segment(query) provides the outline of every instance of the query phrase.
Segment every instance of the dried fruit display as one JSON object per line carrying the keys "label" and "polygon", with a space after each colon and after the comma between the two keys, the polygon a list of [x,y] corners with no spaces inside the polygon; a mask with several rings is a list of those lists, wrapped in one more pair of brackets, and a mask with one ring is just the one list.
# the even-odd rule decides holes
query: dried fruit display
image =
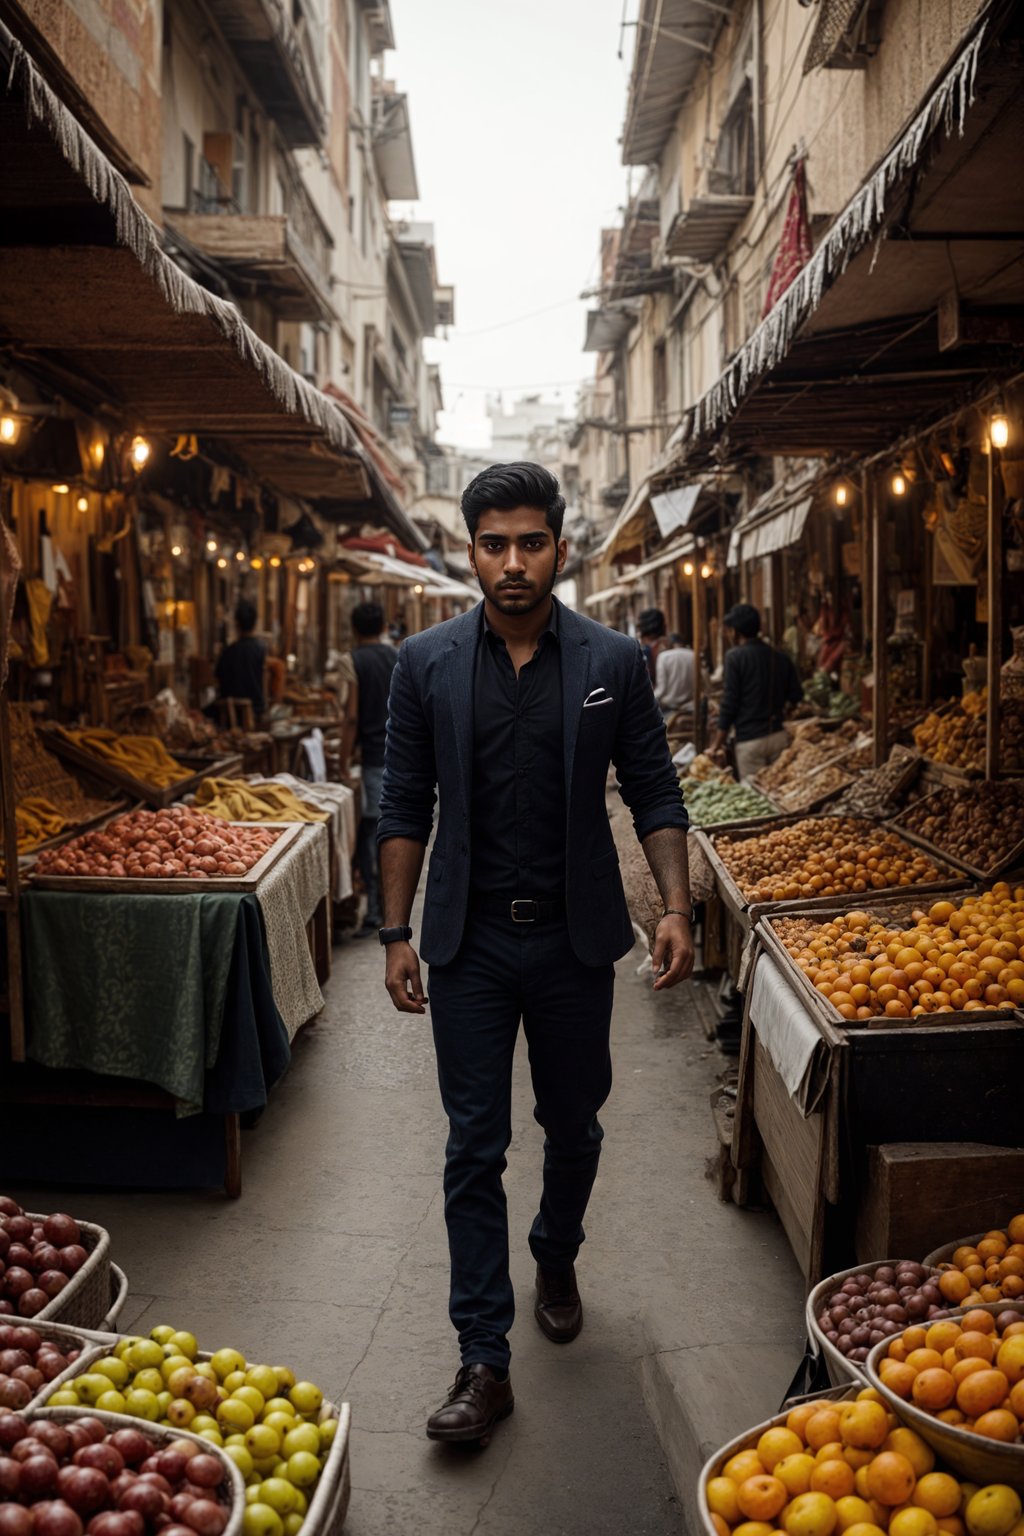
{"label": "dried fruit display", "polygon": [[829,807],[833,813],[854,816],[866,816],[880,819],[897,815],[900,809],[899,797],[907,784],[916,776],[920,763],[920,758],[896,748],[886,763],[875,769],[865,768],[839,798]]}
{"label": "dried fruit display", "polygon": [[889,831],[884,831],[869,822],[837,817],[814,817],[743,838],[723,835],[715,839],[714,849],[747,900],[754,903],[872,891],[895,887],[934,883],[944,876],[932,858]]}
{"label": "dried fruit display", "polygon": [[280,829],[251,825],[237,826],[193,809],[176,806],[163,811],[139,810],[117,818],[104,827],[39,854],[34,870],[40,874],[142,878],[182,878],[202,879],[244,875],[260,860],[281,834]]}
{"label": "dried fruit display", "polygon": [[1002,1299],[1017,1300],[1024,1298],[1024,1211],[1011,1219],[1005,1230],[997,1229],[988,1232],[975,1244],[963,1244],[956,1249],[949,1264],[939,1264],[939,1286],[944,1298],[958,1307],[971,1307],[980,1303],[991,1303]]}
{"label": "dried fruit display", "polygon": [[807,916],[776,919],[772,926],[783,946],[814,987],[842,1019],[850,1021],[882,1017],[896,1019],[992,1009],[1010,1010],[1024,1002],[1024,887],[1012,894],[1005,883],[980,896],[966,896],[959,907],[947,900],[935,902],[928,910],[915,912],[913,924],[903,928],[864,911],[853,911],[820,924]]}
{"label": "dried fruit display", "polygon": [[945,1469],[922,1435],[892,1419],[876,1387],[864,1387],[853,1401],[818,1399],[798,1405],[720,1465],[706,1483],[706,1515],[717,1536],[739,1531],[745,1536],[848,1536],[940,1536],[1008,1536],[1021,1518],[1021,1498],[1009,1485],[968,1483]]}
{"label": "dried fruit display", "polygon": [[752,785],[727,782],[718,783],[709,781],[703,783],[683,780],[683,797],[691,824],[700,827],[758,817],[766,817],[775,814],[775,806]]}
{"label": "dried fruit display", "polygon": [[1021,1445],[1024,1420],[1024,1315],[1010,1308],[999,1314],[975,1307],[956,1318],[936,1319],[929,1327],[913,1326],[892,1340],[877,1365],[877,1378],[889,1392],[946,1424],[975,1435],[1009,1445]]}
{"label": "dried fruit display", "polygon": [[995,870],[1024,839],[1024,781],[979,782],[938,792],[910,807],[901,818],[901,824],[942,851],[987,874]]}
{"label": "dried fruit display", "polygon": [[[914,740],[919,751],[932,760],[965,771],[982,771],[985,759],[987,689],[983,688],[954,702],[954,708],[946,714],[931,713],[914,731]],[[1000,761],[1004,771],[1024,771],[1024,699],[1003,699],[1000,716]]]}
{"label": "dried fruit display", "polygon": [[836,730],[827,730],[815,722],[797,729],[790,744],[776,760],[757,774],[754,781],[757,787],[769,794],[781,804],[785,795],[803,787],[802,782],[808,774],[815,772],[851,746],[859,733],[859,725],[853,721],[847,721]]}

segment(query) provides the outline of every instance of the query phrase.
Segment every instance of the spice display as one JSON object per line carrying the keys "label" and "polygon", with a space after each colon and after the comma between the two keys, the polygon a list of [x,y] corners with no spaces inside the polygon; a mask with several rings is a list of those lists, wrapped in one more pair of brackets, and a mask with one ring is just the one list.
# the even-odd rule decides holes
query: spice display
{"label": "spice display", "polygon": [[969,1483],[944,1470],[928,1443],[911,1428],[892,1424],[875,1388],[865,1387],[853,1401],[816,1400],[800,1404],[727,1461],[706,1486],[707,1512],[718,1536],[739,1528],[753,1536],[781,1529],[789,1536],[826,1536],[850,1532],[857,1536],[923,1536],[943,1529],[972,1536],[1007,1536],[1021,1517],[1021,1498],[1009,1485]]}
{"label": "spice display", "polygon": [[[248,1490],[245,1531],[251,1536],[297,1536],[337,1431],[337,1421],[326,1411],[322,1390],[310,1381],[298,1381],[289,1367],[252,1364],[235,1348],[223,1348],[201,1359],[194,1334],[162,1324],[145,1337],[131,1336],[120,1339],[107,1356],[91,1362],[86,1372],[69,1380],[48,1399],[48,1406],[85,1406],[124,1414],[167,1427],[187,1430],[223,1449],[242,1474]],[[208,1536],[198,1526],[195,1536]]]}
{"label": "spice display", "polygon": [[981,896],[966,896],[959,907],[949,900],[936,901],[927,911],[917,911],[910,926],[897,928],[891,919],[856,910],[821,924],[806,916],[778,920],[772,926],[789,955],[839,1017],[851,1021],[882,1017],[894,1019],[994,1009],[1011,1010],[1024,1002],[1024,887],[1014,893],[1003,883]]}
{"label": "spice display", "polygon": [[34,868],[40,874],[142,878],[207,879],[218,876],[244,876],[271,847],[281,831],[253,826],[238,827],[193,809],[174,807],[164,811],[139,810],[117,818],[105,827],[73,839],[59,847],[41,853]]}
{"label": "spice display", "polygon": [[106,729],[63,729],[66,739],[81,749],[109,763],[124,773],[146,784],[164,788],[191,776],[191,770],[176,761],[166,750],[156,737],[120,734]]}
{"label": "spice display", "polygon": [[916,1324],[892,1339],[877,1367],[878,1380],[897,1398],[912,1402],[917,1408],[964,1432],[1006,1444],[1021,1445],[1024,1418],[1024,1316],[1012,1308],[996,1315],[981,1308],[973,1308],[958,1318],[937,1318],[928,1328]]}
{"label": "spice display", "polygon": [[814,722],[797,730],[791,743],[775,761],[756,775],[754,784],[781,804],[786,793],[793,793],[807,775],[822,767],[844,750],[852,745],[858,734],[857,722],[848,721],[837,729],[827,729]]}
{"label": "spice display", "polygon": [[767,798],[751,785],[731,782],[705,782],[683,781],[683,796],[691,824],[699,827],[775,814],[775,808]]}
{"label": "spice display", "polygon": [[834,813],[853,816],[865,816],[880,819],[895,816],[900,811],[899,797],[908,784],[918,774],[920,758],[896,748],[886,763],[875,769],[862,769],[854,781],[830,807]]}
{"label": "spice display", "polygon": [[985,873],[995,870],[1024,838],[1024,781],[991,781],[975,783],[939,792],[919,801],[904,813],[900,823],[944,852]]}
{"label": "spice display", "polygon": [[[932,760],[965,771],[982,771],[985,759],[987,688],[965,694],[947,714],[930,713],[914,731],[914,741],[919,751]],[[1012,697],[1003,700],[1000,716],[1000,761],[1004,770],[1015,771],[1024,770],[1024,698]]]}
{"label": "spice display", "polygon": [[[88,1259],[88,1252],[81,1242],[81,1231],[74,1219],[63,1213],[54,1213],[43,1218],[29,1216],[11,1197],[0,1196],[0,1315],[34,1317],[58,1295]],[[24,1403],[8,1402],[0,1391],[0,1406],[21,1407]],[[5,1370],[0,1354],[0,1372]]]}
{"label": "spice display", "polygon": [[850,1360],[859,1363],[865,1361],[872,1346],[902,1330],[910,1322],[940,1315],[945,1304],[934,1272],[912,1261],[900,1261],[894,1265],[881,1265],[845,1279],[825,1301],[817,1319],[818,1327],[831,1344]]}
{"label": "spice display", "polygon": [[882,831],[871,823],[850,818],[822,817],[810,818],[749,837],[737,838],[722,836],[715,840],[715,850],[745,897],[753,903],[862,892],[938,881],[942,873],[932,858],[889,831]]}
{"label": "spice display", "polygon": [[208,814],[236,822],[317,822],[329,820],[329,814],[306,803],[286,786],[272,781],[250,783],[237,779],[208,778],[198,787],[194,804]]}
{"label": "spice display", "polygon": [[949,1264],[939,1264],[939,1285],[944,1299],[958,1307],[971,1307],[981,1303],[992,1303],[1002,1299],[1017,1300],[1024,1297],[1024,1211],[1011,1219],[1006,1228],[988,1231],[976,1244],[965,1243],[955,1250]]}

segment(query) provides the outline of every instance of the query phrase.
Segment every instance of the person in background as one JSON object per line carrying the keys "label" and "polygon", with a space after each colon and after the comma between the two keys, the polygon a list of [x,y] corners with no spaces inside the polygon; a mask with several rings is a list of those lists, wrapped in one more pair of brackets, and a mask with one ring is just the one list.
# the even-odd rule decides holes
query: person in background
{"label": "person in background", "polygon": [[792,658],[760,637],[760,613],[750,603],[738,603],[726,615],[724,622],[731,648],[725,656],[722,698],[716,732],[709,752],[714,759],[724,764],[726,739],[731,728],[735,733],[736,776],[743,782],[776,759],[789,743],[783,724],[786,708],[802,701],[803,692]]}
{"label": "person in background", "polygon": [[264,674],[266,659],[266,646],[253,633],[257,620],[257,608],[248,600],[242,599],[238,602],[234,616],[239,638],[223,648],[214,665],[219,699],[246,699],[250,701],[257,719],[263,715],[265,707]]}
{"label": "person in background", "polygon": [[382,606],[371,601],[357,605],[351,616],[354,644],[351,659],[355,677],[348,690],[340,749],[340,771],[343,778],[347,775],[353,749],[358,746],[361,761],[362,805],[356,845],[356,863],[365,885],[367,906],[362,925],[355,936],[361,938],[375,934],[381,925],[380,882],[376,835],[382,785],[389,690],[398,652],[382,638],[385,620]]}
{"label": "person in background", "polygon": [[670,635],[668,648],[661,650],[656,659],[654,684],[655,696],[663,714],[668,717],[681,710],[692,708],[694,699],[693,683],[694,677],[695,655],[691,647],[684,644],[679,635]]}
{"label": "person in background", "polygon": [[666,622],[664,614],[660,609],[652,608],[641,612],[637,621],[637,632],[641,648],[652,684],[656,682],[656,667],[658,656],[670,646],[666,633]]}
{"label": "person in background", "polygon": [[280,655],[279,646],[271,649],[265,661],[268,698],[271,705],[283,703],[287,682],[287,665],[284,658]]}

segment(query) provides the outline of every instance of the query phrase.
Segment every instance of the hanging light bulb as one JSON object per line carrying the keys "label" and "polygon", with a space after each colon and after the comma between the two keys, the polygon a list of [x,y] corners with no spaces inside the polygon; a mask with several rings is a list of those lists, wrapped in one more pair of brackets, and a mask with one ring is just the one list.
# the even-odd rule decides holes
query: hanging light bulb
{"label": "hanging light bulb", "polygon": [[834,494],[834,500],[837,507],[844,507],[848,504],[849,492],[847,485],[841,481],[836,484]]}
{"label": "hanging light bulb", "polygon": [[236,561],[241,562],[245,560],[245,554],[243,550],[240,549],[236,552],[235,557]]}
{"label": "hanging light bulb", "polygon": [[206,540],[206,549],[208,553],[216,553],[218,546],[217,540],[211,536]]}
{"label": "hanging light bulb", "polygon": [[261,556],[254,556],[250,563],[252,570],[257,571],[262,570],[264,562]]}
{"label": "hanging light bulb", "polygon": [[272,555],[269,560],[269,564],[272,568],[277,569],[281,566],[281,558],[277,555]]}
{"label": "hanging light bulb", "polygon": [[224,556],[220,556],[216,563],[218,568],[222,569],[226,569],[228,564],[227,560]]}
{"label": "hanging light bulb", "polygon": [[105,456],[105,445],[102,440],[96,439],[89,445],[89,456],[95,468],[98,469],[102,466]]}
{"label": "hanging light bulb", "polygon": [[84,495],[79,495],[76,501],[76,508],[79,513],[84,513],[88,511],[89,505],[88,498]]}
{"label": "hanging light bulb", "polygon": [[997,403],[995,411],[990,420],[989,427],[990,444],[997,449],[1002,449],[1007,446],[1009,438],[1009,424],[1000,399]]}
{"label": "hanging light bulb", "polygon": [[69,486],[65,483],[56,483],[51,485],[51,491],[56,494],[65,495],[69,493]]}
{"label": "hanging light bulb", "polygon": [[688,577],[692,577],[694,573],[694,565],[692,561],[687,560],[683,567],[684,575]]}
{"label": "hanging light bulb", "polygon": [[171,548],[171,554],[173,558],[177,558],[181,556],[182,550],[181,545],[176,543]]}
{"label": "hanging light bulb", "polygon": [[416,583],[413,587],[413,592],[417,595],[422,595],[424,589],[422,584]]}
{"label": "hanging light bulb", "polygon": [[150,442],[141,435],[136,435],[132,440],[130,447],[130,457],[133,467],[137,470],[144,468],[150,458],[152,450]]}
{"label": "hanging light bulb", "polygon": [[20,433],[20,423],[17,417],[4,413],[0,418],[0,444],[10,446],[17,443]]}
{"label": "hanging light bulb", "polygon": [[892,494],[898,497],[902,497],[906,494],[907,484],[905,477],[901,472],[897,471],[892,477],[891,484],[891,488]]}
{"label": "hanging light bulb", "polygon": [[700,573],[702,578],[706,580],[710,578],[713,573],[713,567],[708,563],[706,562],[701,565]]}

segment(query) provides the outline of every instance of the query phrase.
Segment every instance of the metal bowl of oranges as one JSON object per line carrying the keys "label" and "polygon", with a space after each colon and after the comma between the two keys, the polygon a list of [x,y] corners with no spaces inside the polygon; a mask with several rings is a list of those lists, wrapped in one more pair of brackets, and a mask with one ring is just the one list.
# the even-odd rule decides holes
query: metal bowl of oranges
{"label": "metal bowl of oranges", "polygon": [[942,1288],[950,1300],[964,1308],[977,1303],[1024,1298],[1024,1212],[1010,1218],[1005,1229],[995,1229],[948,1244],[929,1255],[925,1262],[938,1268],[949,1277]]}
{"label": "metal bowl of oranges", "polygon": [[894,1412],[926,1441],[952,1470],[974,1482],[1002,1483],[1024,1493],[1024,1303],[1003,1301],[978,1306],[914,1326],[872,1348],[865,1365],[868,1380]]}

